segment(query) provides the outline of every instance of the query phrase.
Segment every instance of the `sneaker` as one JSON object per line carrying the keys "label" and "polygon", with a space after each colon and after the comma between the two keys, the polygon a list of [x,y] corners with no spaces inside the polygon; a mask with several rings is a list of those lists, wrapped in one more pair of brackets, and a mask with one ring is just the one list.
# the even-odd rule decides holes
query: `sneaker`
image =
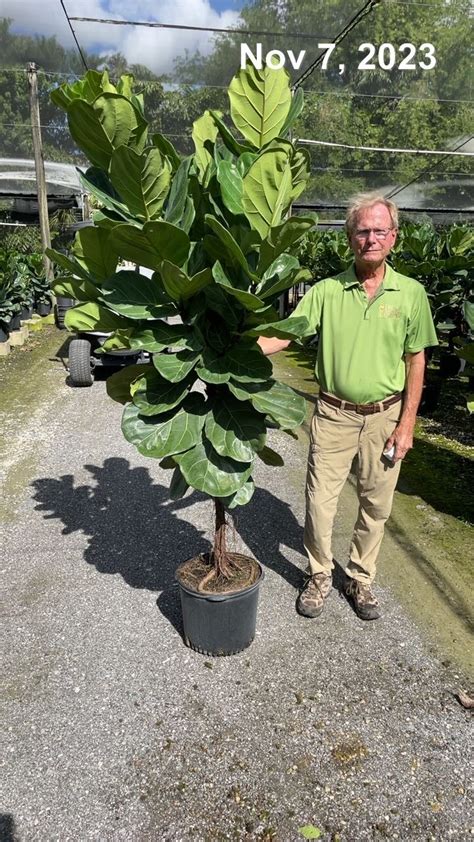
{"label": "sneaker", "polygon": [[297,609],[300,614],[307,617],[314,618],[318,617],[323,611],[324,603],[331,591],[332,587],[332,575],[322,572],[309,576],[297,600]]}
{"label": "sneaker", "polygon": [[351,578],[346,586],[345,592],[357,615],[364,620],[371,620],[379,618],[381,615],[378,602],[371,590],[370,586]]}

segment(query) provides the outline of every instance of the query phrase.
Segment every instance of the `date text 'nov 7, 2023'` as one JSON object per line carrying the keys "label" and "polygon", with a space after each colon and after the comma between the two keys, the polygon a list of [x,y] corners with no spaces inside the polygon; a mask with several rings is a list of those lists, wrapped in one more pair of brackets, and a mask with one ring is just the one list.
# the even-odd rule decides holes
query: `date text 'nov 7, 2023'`
{"label": "date text 'nov 7, 2023'", "polygon": [[[357,50],[363,57],[355,56],[357,63],[357,70],[373,70],[378,68],[389,71],[393,69],[407,71],[420,69],[425,70],[435,69],[436,64],[435,46],[430,43],[423,43],[418,46],[408,42],[396,45],[386,42],[377,46],[368,42],[360,45]],[[243,70],[249,62],[257,69],[261,70],[264,65],[272,69],[279,69],[288,64],[295,70],[299,70],[302,66],[306,55],[306,50],[302,50],[296,54],[293,50],[289,49],[284,52],[276,49],[269,50],[264,57],[262,45],[259,41],[255,47],[255,51],[246,43],[241,43],[240,58],[240,66]],[[337,61],[333,55],[337,45],[333,43],[322,42],[317,45],[323,56],[320,68],[323,71],[327,70],[330,62]],[[345,72],[346,68],[345,63],[339,63],[339,75]]]}

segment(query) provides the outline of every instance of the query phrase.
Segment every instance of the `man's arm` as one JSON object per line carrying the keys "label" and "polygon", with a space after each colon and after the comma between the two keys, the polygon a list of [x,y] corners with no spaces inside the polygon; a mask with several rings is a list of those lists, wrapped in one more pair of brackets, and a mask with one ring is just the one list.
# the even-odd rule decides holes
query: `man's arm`
{"label": "man's arm", "polygon": [[260,347],[263,352],[266,356],[276,353],[287,348],[292,340],[286,339],[280,339],[273,337],[272,338],[262,337],[262,336],[258,338],[257,343]]}
{"label": "man's arm", "polygon": [[385,446],[386,451],[395,445],[394,461],[403,459],[408,451],[413,447],[413,436],[417,412],[421,399],[424,379],[425,359],[425,353],[423,349],[421,352],[405,354],[406,372],[406,382],[403,403],[402,415],[397,426]]}

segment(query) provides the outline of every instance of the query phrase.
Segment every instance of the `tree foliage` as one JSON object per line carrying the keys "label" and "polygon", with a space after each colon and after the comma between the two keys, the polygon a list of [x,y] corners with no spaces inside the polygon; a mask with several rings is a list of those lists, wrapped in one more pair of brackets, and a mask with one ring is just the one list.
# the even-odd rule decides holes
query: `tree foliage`
{"label": "tree foliage", "polygon": [[[56,282],[56,291],[74,296],[80,303],[66,314],[66,326],[78,330],[98,330],[112,333],[103,348],[148,350],[153,361],[137,370],[125,370],[109,379],[109,395],[125,405],[122,427],[125,437],[147,456],[164,460],[173,470],[172,495],[181,497],[190,486],[232,507],[249,502],[253,491],[252,471],[256,457],[277,465],[283,461],[265,445],[268,426],[291,430],[304,421],[305,400],[272,377],[272,365],[255,340],[264,331],[297,338],[306,326],[306,319],[280,323],[275,307],[279,294],[307,276],[294,254],[298,241],[314,224],[314,217],[288,217],[289,207],[308,179],[307,157],[288,140],[291,101],[288,76],[284,70],[240,71],[229,86],[232,120],[246,140],[239,142],[222,121],[220,113],[206,111],[193,125],[194,153],[181,161],[168,138],[150,133],[140,97],[133,94],[130,77],[123,76],[115,88],[106,73],[90,72],[79,82],[63,85],[51,94],[55,103],[66,111],[71,134],[92,163],[84,177],[91,192],[100,198],[104,209],[94,216],[95,227],[78,232],[71,258],[49,249],[49,254],[67,275]],[[121,258],[151,269],[151,278],[119,267]]]}

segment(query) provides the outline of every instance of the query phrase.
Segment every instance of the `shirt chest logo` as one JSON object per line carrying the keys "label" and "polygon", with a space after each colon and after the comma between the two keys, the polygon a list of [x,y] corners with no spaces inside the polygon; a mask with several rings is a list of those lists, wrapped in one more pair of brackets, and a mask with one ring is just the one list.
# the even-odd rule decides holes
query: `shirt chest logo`
{"label": "shirt chest logo", "polygon": [[385,319],[400,319],[402,316],[402,311],[400,307],[385,304],[384,302],[379,305],[378,311],[379,317]]}

